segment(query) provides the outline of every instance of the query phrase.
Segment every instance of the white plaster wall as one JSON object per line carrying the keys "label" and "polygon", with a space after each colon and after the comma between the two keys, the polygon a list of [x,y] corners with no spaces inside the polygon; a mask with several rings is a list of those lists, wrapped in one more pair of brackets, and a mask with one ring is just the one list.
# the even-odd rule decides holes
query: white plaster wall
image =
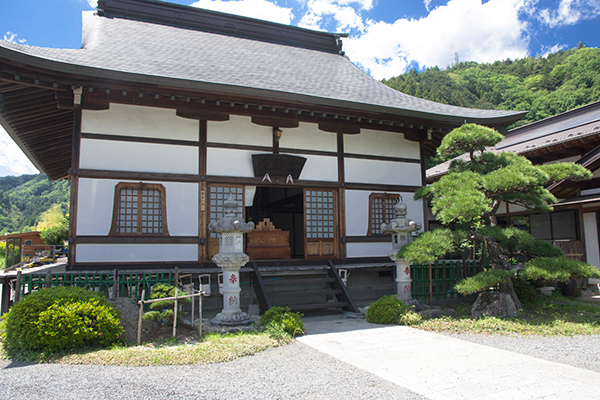
{"label": "white plaster wall", "polygon": [[595,212],[591,213],[583,213],[583,220],[585,240],[586,250],[586,254],[587,262],[592,265],[600,269],[600,255],[598,235],[598,223],[596,219],[596,213]]}
{"label": "white plaster wall", "polygon": [[251,121],[251,117],[231,115],[229,121],[223,121],[219,122],[211,121],[207,122],[207,138],[208,142],[232,144],[265,146],[272,147],[272,142],[273,132],[272,127],[267,127],[254,124]]}
{"label": "white plaster wall", "polygon": [[283,132],[279,144],[281,148],[306,149],[307,150],[324,151],[337,152],[337,134],[318,130],[318,124],[304,123],[300,123],[298,128],[281,128]]}
{"label": "white plaster wall", "polygon": [[388,252],[392,247],[391,240],[391,236],[389,242],[375,243],[348,243],[346,249],[348,258],[359,257],[386,257]]}
{"label": "white plaster wall", "polygon": [[421,171],[420,164],[373,160],[345,158],[345,174],[346,182],[359,183],[372,183],[421,186]]}
{"label": "white plaster wall", "polygon": [[99,134],[128,136],[195,141],[199,141],[199,121],[178,117],[175,109],[168,109],[142,106],[126,105],[111,103],[109,110],[94,111],[82,110],[82,132]]}
{"label": "white plaster wall", "polygon": [[88,139],[81,139],[81,145],[80,168],[85,169],[166,173],[197,174],[199,170],[198,147],[157,144],[153,143],[142,143]]}
{"label": "white plaster wall", "polygon": [[527,208],[521,206],[510,204],[508,204],[509,213],[513,213],[527,211]]}
{"label": "white plaster wall", "polygon": [[344,135],[344,152],[349,153],[406,158],[410,158],[420,160],[420,152],[419,143],[406,140],[403,134],[393,132],[379,131],[365,129],[361,129],[361,133],[357,135]]}
{"label": "white plaster wall", "polygon": [[82,263],[89,262],[173,262],[198,261],[198,245],[190,244],[81,244],[77,246],[76,258],[76,262]]}
{"label": "white plaster wall", "polygon": [[[219,176],[254,177],[254,171],[252,163],[252,154],[271,154],[264,152],[259,152],[248,150],[209,148],[207,150],[207,174]],[[303,180],[333,181],[337,181],[337,157],[306,155],[301,155],[307,159],[300,177]]]}
{"label": "white plaster wall", "polygon": [[254,172],[252,162],[252,154],[267,154],[259,152],[246,150],[211,148],[207,148],[207,175],[225,176],[246,177],[254,177]]}
{"label": "white plaster wall", "polygon": [[[84,236],[105,236],[109,234],[113,213],[115,184],[125,181],[90,179],[83,178],[79,180],[77,223],[77,235]],[[146,183],[160,183],[165,187],[167,208],[167,222],[170,236],[198,236],[198,216],[199,188],[197,183],[153,182]]]}
{"label": "white plaster wall", "polygon": [[[367,234],[368,228],[369,196],[372,193],[384,193],[379,192],[352,190],[346,190],[345,195],[346,219],[346,236],[363,236]],[[388,193],[400,194],[403,200],[403,203],[407,205],[407,218],[411,219],[416,222],[423,224],[424,219],[423,210],[423,205],[421,200],[417,201],[413,200],[414,193],[396,192],[390,192]]]}
{"label": "white plaster wall", "polygon": [[310,155],[300,155],[307,159],[299,179],[306,180],[337,182],[338,178],[337,157]]}
{"label": "white plaster wall", "polygon": [[501,202],[501,203],[496,214],[498,215],[502,215],[506,214],[506,209],[507,211],[506,205],[508,205],[504,202]]}

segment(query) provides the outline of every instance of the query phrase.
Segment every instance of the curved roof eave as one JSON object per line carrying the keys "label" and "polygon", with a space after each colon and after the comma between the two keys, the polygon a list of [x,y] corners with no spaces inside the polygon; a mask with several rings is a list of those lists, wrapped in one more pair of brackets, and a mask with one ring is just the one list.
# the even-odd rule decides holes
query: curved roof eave
{"label": "curved roof eave", "polygon": [[[190,80],[120,71],[67,63],[23,53],[0,45],[0,58],[57,73],[71,74],[86,77],[105,79],[141,84],[148,84],[178,88],[189,90],[195,90],[234,95],[239,95],[283,101],[289,101],[349,109],[358,111],[382,113],[392,115],[431,120],[442,123],[461,124],[465,121],[487,125],[508,125],[522,118],[528,112],[524,111],[506,111],[497,116],[481,117],[452,115],[385,106],[317,96],[308,94],[295,93],[250,87]],[[497,109],[491,111],[498,113]]]}

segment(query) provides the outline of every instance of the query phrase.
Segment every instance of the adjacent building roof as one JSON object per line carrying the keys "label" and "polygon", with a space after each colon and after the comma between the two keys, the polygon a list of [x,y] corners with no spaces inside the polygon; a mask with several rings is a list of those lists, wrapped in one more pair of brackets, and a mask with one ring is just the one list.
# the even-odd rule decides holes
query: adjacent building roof
{"label": "adjacent building roof", "polygon": [[[499,144],[485,150],[495,152],[510,151],[524,156],[536,163],[542,163],[575,156],[582,158],[576,161],[587,167],[598,158],[598,150],[596,146],[600,145],[600,102],[595,102],[552,117],[511,130]],[[446,173],[452,161],[451,160],[426,170],[428,183],[434,181]],[[465,154],[458,158],[467,159],[469,155]]]}
{"label": "adjacent building roof", "polygon": [[[109,82],[123,82],[207,93],[217,97],[232,96],[336,108],[358,112],[376,113],[456,125],[468,122],[504,127],[521,118],[525,112],[471,109],[441,104],[403,94],[370,77],[351,63],[341,50],[341,40],[345,35],[312,31],[300,28],[152,0],[100,0],[97,12],[83,12],[82,49],[41,48],[0,41],[0,64],[10,65],[11,70],[25,67],[38,70],[45,78],[54,74],[69,75],[77,85],[89,78]],[[39,168],[46,169],[45,163],[35,159],[37,154],[20,135],[20,129],[12,125],[8,131]],[[0,123],[10,125],[9,118],[0,115]],[[0,90],[18,90],[18,87],[0,86]],[[56,178],[59,172],[48,174]]]}

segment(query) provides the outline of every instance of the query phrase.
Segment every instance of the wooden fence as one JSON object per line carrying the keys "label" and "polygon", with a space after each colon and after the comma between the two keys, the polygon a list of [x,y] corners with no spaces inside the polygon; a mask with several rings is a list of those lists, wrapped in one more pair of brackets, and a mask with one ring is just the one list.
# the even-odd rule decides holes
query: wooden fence
{"label": "wooden fence", "polygon": [[473,276],[479,272],[479,261],[467,260],[463,266],[463,260],[439,260],[434,263],[416,263],[411,266],[412,290],[412,297],[420,301],[457,299],[461,297],[454,288],[455,283],[465,278]]}
{"label": "wooden fence", "polygon": [[[102,293],[108,298],[119,297],[128,297],[140,301],[144,290],[146,294],[146,300],[150,295],[152,286],[160,283],[175,285],[178,279],[178,271],[170,272],[139,273],[133,272],[121,272],[115,270],[111,272],[91,273],[66,272],[39,274],[18,274],[14,289],[14,300],[19,301],[24,295],[42,288],[47,288],[55,286],[76,286]],[[457,299],[461,297],[454,288],[455,284],[462,279],[476,274],[480,270],[478,261],[468,261],[463,265],[463,260],[439,260],[435,263],[411,264],[412,292],[413,298],[422,301]]]}
{"label": "wooden fence", "polygon": [[160,283],[174,285],[177,280],[177,272],[161,272],[149,273],[121,272],[115,270],[111,272],[93,273],[77,273],[69,272],[17,275],[16,283],[14,288],[16,301],[20,300],[24,295],[42,288],[48,288],[56,286],[75,286],[102,293],[108,298],[121,297],[128,297],[140,301],[143,290],[149,296],[151,292],[151,287]]}

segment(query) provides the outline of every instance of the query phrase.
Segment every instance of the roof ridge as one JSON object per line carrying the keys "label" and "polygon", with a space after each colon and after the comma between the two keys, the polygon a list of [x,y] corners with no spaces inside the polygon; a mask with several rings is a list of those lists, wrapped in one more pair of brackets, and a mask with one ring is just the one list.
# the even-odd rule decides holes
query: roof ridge
{"label": "roof ridge", "polygon": [[224,35],[240,37],[280,44],[343,55],[341,38],[349,37],[344,33],[331,33],[318,31],[262,20],[235,15],[184,5],[155,0],[98,0],[98,15],[109,18],[121,18],[135,20]]}
{"label": "roof ridge", "polygon": [[553,123],[552,120],[562,118],[569,116],[573,114],[578,114],[583,112],[587,112],[589,108],[594,108],[600,106],[600,101],[594,102],[577,107],[559,114],[548,117],[541,120],[535,121],[525,125],[512,129],[508,134],[514,133],[515,136],[521,132],[518,131],[528,129],[542,125],[545,125],[549,123]]}
{"label": "roof ridge", "polygon": [[[598,121],[590,121],[571,126],[567,127],[560,130],[550,132],[541,136],[529,139],[524,138],[520,141],[516,141],[502,145],[500,143],[498,144],[502,146],[496,146],[500,149],[520,144],[530,141],[544,138],[545,137],[570,130],[579,128],[588,125],[596,123]],[[508,139],[511,137],[505,136],[505,139],[503,141]],[[584,107],[579,107],[582,108]],[[561,115],[563,114],[558,114]],[[517,129],[519,128],[514,128]]]}

